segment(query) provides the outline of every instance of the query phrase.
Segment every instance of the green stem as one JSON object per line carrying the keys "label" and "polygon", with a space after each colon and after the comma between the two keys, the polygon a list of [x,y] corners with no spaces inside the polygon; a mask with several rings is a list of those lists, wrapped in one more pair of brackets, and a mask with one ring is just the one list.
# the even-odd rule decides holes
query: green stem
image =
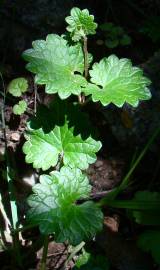
{"label": "green stem", "polygon": [[49,236],[47,236],[49,235],[45,236],[43,248],[43,253],[41,263],[40,270],[46,270],[46,262],[48,250],[49,240]]}
{"label": "green stem", "polygon": [[[88,37],[84,36],[83,41],[83,45],[84,61],[84,74],[86,81],[88,77],[88,70],[89,66],[88,61],[88,55],[87,42],[87,38]],[[85,102],[85,96],[82,92],[78,97],[79,102],[80,104],[84,104]]]}
{"label": "green stem", "polygon": [[88,56],[87,41],[87,37],[85,36],[83,40],[83,44],[84,58],[84,65],[85,77],[87,81],[88,75],[88,66],[89,68],[88,61]]}
{"label": "green stem", "polygon": [[121,191],[125,189],[128,184],[130,177],[140,162],[155,139],[158,135],[160,131],[160,127],[158,127],[154,132],[150,138],[148,142],[145,146],[141,153],[135,161],[130,169],[124,178],[122,182],[119,187],[118,187],[112,192],[104,198],[97,204],[100,206],[101,206],[105,205],[108,200],[114,200]]}

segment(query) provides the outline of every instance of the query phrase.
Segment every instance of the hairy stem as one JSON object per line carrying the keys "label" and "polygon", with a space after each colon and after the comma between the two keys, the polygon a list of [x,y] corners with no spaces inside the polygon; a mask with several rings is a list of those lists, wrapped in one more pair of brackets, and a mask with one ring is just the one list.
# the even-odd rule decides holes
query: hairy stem
{"label": "hairy stem", "polygon": [[89,68],[88,60],[88,56],[87,41],[87,37],[85,36],[83,40],[83,44],[84,58],[84,63],[85,77],[87,80],[88,76],[88,66]]}
{"label": "hairy stem", "polygon": [[[84,74],[86,81],[88,77],[88,70],[89,66],[88,59],[88,53],[87,42],[87,38],[88,37],[84,36],[83,41],[83,45],[84,61]],[[79,102],[80,104],[84,104],[85,102],[85,96],[82,92],[78,97]]]}

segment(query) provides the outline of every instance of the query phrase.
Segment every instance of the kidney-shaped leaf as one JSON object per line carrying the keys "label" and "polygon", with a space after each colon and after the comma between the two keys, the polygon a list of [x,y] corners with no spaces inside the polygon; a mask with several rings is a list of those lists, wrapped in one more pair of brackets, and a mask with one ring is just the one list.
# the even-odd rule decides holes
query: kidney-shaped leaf
{"label": "kidney-shaped leaf", "polygon": [[63,158],[63,164],[82,169],[87,169],[89,164],[95,163],[96,159],[96,152],[98,152],[101,147],[101,141],[96,141],[90,137],[83,141],[80,135],[76,136],[73,135],[73,128],[69,129],[67,123],[62,126],[56,126],[53,130],[48,133],[45,133],[42,128],[36,130],[30,129],[26,135],[27,140],[23,146],[23,150],[26,155],[26,163],[33,163],[33,168],[41,168],[45,170],[49,169],[51,166],[55,166],[57,163],[59,158]]}
{"label": "kidney-shaped leaf", "polygon": [[55,34],[51,34],[47,36],[46,40],[37,40],[32,43],[33,49],[26,50],[23,54],[24,59],[29,62],[26,67],[30,71],[36,74],[36,78],[35,79],[37,84],[46,84],[45,92],[49,94],[58,93],[61,99],[65,99],[72,94],[79,95],[81,92],[81,87],[83,87],[87,84],[85,78],[81,75],[84,71],[84,67],[83,52],[80,44],[73,46],[69,46],[64,38]]}
{"label": "kidney-shaped leaf", "polygon": [[17,115],[21,115],[22,114],[26,111],[27,107],[27,105],[26,101],[22,100],[23,101],[20,101],[16,104],[13,106],[13,113]]}
{"label": "kidney-shaped leaf", "polygon": [[27,91],[28,86],[28,82],[25,78],[21,77],[19,78],[13,79],[9,84],[7,88],[7,91],[11,94],[16,97],[20,97],[23,93]]}
{"label": "kidney-shaped leaf", "polygon": [[71,32],[71,36],[74,41],[78,41],[83,37],[90,34],[94,34],[96,33],[95,30],[97,28],[97,24],[94,21],[94,16],[89,14],[89,11],[86,9],[80,10],[79,8],[75,7],[71,9],[71,16],[66,17],[66,22],[70,25],[66,27],[68,31]]}
{"label": "kidney-shaped leaf", "polygon": [[45,234],[55,234],[55,240],[58,242],[63,242],[67,240],[72,244],[76,244],[87,238],[93,237],[97,231],[101,230],[103,217],[101,210],[92,202],[86,202],[77,206],[76,202],[78,199],[87,197],[91,189],[87,178],[80,170],[76,168],[62,167],[60,172],[54,171],[51,176],[45,175],[40,176],[40,183],[35,185],[33,189],[34,194],[29,197],[28,202],[31,208],[28,213],[28,221],[34,224],[39,225],[41,232]]}
{"label": "kidney-shaped leaf", "polygon": [[84,89],[85,94],[92,94],[93,101],[100,101],[104,105],[108,105],[110,102],[120,107],[126,102],[134,106],[138,105],[139,100],[148,100],[151,96],[148,86],[150,85],[150,80],[143,76],[143,71],[137,67],[133,67],[131,61],[128,59],[120,59],[114,55],[112,55],[107,58],[103,58],[99,63],[95,63],[91,71],[90,70],[91,82],[95,84],[90,84]]}

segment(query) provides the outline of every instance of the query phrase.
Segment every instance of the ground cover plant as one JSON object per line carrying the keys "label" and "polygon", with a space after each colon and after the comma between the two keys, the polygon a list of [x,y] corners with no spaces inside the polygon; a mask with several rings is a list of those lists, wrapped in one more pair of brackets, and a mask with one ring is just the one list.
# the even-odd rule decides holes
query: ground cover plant
{"label": "ground cover plant", "polygon": [[[22,148],[25,155],[26,163],[31,164],[39,174],[39,181],[32,187],[32,193],[28,198],[28,208],[23,226],[18,218],[14,195],[14,189],[12,183],[13,173],[10,166],[7,148],[6,144],[7,178],[9,184],[11,216],[9,223],[9,229],[13,238],[13,249],[17,257],[18,268],[23,269],[19,245],[19,232],[38,226],[42,237],[43,245],[43,252],[40,269],[46,269],[47,250],[50,241],[54,239],[57,243],[62,242],[74,246],[62,269],[67,269],[67,263],[82,249],[82,253],[75,264],[75,269],[89,269],[94,264],[96,270],[97,262],[103,258],[91,258],[84,249],[85,242],[93,239],[103,228],[103,206],[107,207],[127,209],[126,214],[130,219],[139,224],[153,226],[151,230],[147,230],[141,234],[137,242],[143,250],[151,253],[157,264],[160,264],[160,258],[155,243],[159,237],[159,230],[154,230],[154,226],[159,226],[160,221],[157,217],[160,206],[159,193],[145,190],[136,192],[134,198],[124,201],[116,197],[127,187],[132,174],[158,133],[159,129],[154,133],[140,155],[134,160],[130,170],[119,186],[98,202],[91,200],[91,186],[86,171],[90,165],[96,162],[98,152],[102,149],[103,145],[90,122],[88,115],[82,110],[91,102],[99,102],[101,106],[107,106],[111,103],[120,108],[126,103],[136,108],[141,101],[146,101],[151,98],[150,87],[151,82],[143,73],[141,68],[133,66],[130,59],[119,58],[115,55],[106,56],[98,62],[94,62],[94,57],[88,51],[88,37],[95,34],[98,26],[94,19],[87,9],[81,10],[75,7],[71,11],[70,16],[66,17],[67,29],[68,33],[63,35],[49,34],[45,40],[37,40],[32,43],[32,48],[25,51],[22,56],[27,63],[26,68],[35,75],[34,81],[36,85],[44,86],[46,94],[55,95],[48,106],[42,104],[34,110],[34,115],[29,119],[25,133],[25,141]],[[8,85],[7,92],[17,99],[13,109],[14,114],[19,115],[27,111],[27,102],[20,96],[27,91],[28,84],[25,78],[16,78]],[[109,269],[110,265],[107,261],[101,265],[101,269]],[[3,129],[5,135],[5,121]],[[2,211],[4,207],[1,199]],[[3,215],[7,216],[4,209]],[[146,242],[150,244],[146,247]]]}

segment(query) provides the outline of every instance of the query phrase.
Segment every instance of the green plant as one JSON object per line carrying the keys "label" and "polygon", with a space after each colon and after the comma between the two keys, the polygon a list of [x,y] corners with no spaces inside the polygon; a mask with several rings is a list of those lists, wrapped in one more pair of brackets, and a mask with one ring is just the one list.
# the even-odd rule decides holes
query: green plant
{"label": "green plant", "polygon": [[[91,69],[92,56],[88,53],[87,42],[87,35],[94,34],[97,25],[94,21],[94,17],[89,14],[88,10],[81,10],[77,8],[73,8],[70,16],[66,18],[66,22],[69,24],[67,28],[70,34],[72,41],[72,45],[68,43],[64,36],[53,34],[48,35],[46,40],[38,40],[33,42],[33,48],[28,50],[23,53],[23,58],[28,62],[27,69],[35,74],[35,83],[41,85],[45,85],[45,92],[49,94],[56,94],[60,97],[56,99],[48,107],[41,105],[36,114],[29,122],[25,136],[26,141],[23,147],[27,163],[32,163],[34,168],[49,172],[40,176],[40,182],[33,187],[33,193],[28,199],[28,203],[30,207],[27,216],[27,228],[38,225],[41,233],[45,235],[44,248],[41,269],[45,269],[45,263],[49,239],[49,235],[53,235],[56,241],[62,242],[66,241],[73,245],[94,237],[96,233],[102,229],[103,225],[103,216],[100,206],[90,200],[90,196],[91,186],[85,172],[89,165],[96,161],[96,154],[102,146],[101,142],[93,139],[93,130],[88,122],[88,117],[80,110],[91,100],[105,105],[112,103],[121,108],[125,102],[137,107],[140,100],[146,100],[150,99],[151,95],[149,90],[150,80],[145,77],[141,69],[133,66],[129,59],[120,59],[114,55],[104,58],[98,63],[94,63]],[[78,97],[78,103],[69,99],[66,101],[72,94]]]}
{"label": "green plant", "polygon": [[108,270],[110,269],[110,265],[108,260],[107,260],[106,256],[98,255],[94,256],[91,254],[87,252],[86,252],[83,248],[82,253],[78,258],[75,265],[74,270],[79,270],[77,269],[84,270],[90,270],[88,269],[97,270]]}
{"label": "green plant", "polygon": [[[28,222],[39,225],[41,233],[48,235],[54,233],[56,241],[68,241],[74,245],[86,239],[94,236],[96,232],[102,228],[102,213],[99,207],[94,203],[89,201],[76,206],[76,201],[83,198],[89,198],[90,188],[87,177],[80,171],[87,169],[89,165],[95,162],[96,158],[95,154],[101,147],[101,143],[89,137],[84,140],[80,137],[84,134],[78,135],[74,134],[75,127],[80,124],[72,121],[72,116],[66,111],[61,124],[57,116],[53,116],[47,119],[43,112],[29,122],[26,137],[26,141],[23,148],[26,158],[26,162],[33,163],[34,168],[42,168],[43,171],[51,168],[56,170],[49,174],[40,176],[40,183],[33,187],[34,194],[30,196],[28,201],[31,208],[28,214]],[[142,71],[138,68],[133,67],[129,59],[119,59],[113,55],[103,59],[98,63],[93,64],[92,70],[88,71],[90,59],[87,49],[87,34],[94,34],[97,25],[94,21],[94,17],[89,14],[88,10],[81,10],[77,8],[72,8],[71,15],[65,19],[69,25],[66,29],[70,32],[72,40],[78,43],[69,46],[64,37],[53,34],[48,35],[46,40],[33,41],[33,49],[28,50],[23,53],[24,59],[29,62],[26,69],[36,74],[35,83],[45,85],[45,91],[50,94],[57,93],[62,100],[67,98],[72,94],[79,96],[90,95],[93,101],[100,101],[104,106],[111,102],[120,107],[126,102],[134,106],[138,105],[139,100],[146,100],[150,98],[150,92],[148,88],[150,81],[144,77]],[[90,73],[90,80],[87,78]]]}
{"label": "green plant", "polygon": [[[110,22],[99,25],[101,30],[102,30],[104,37],[104,44],[109,48],[116,48],[116,47],[121,45],[122,46],[126,46],[131,44],[131,37],[127,34],[125,32],[123,28],[119,26],[117,26],[112,23],[108,23]],[[100,42],[99,40],[98,42]]]}

